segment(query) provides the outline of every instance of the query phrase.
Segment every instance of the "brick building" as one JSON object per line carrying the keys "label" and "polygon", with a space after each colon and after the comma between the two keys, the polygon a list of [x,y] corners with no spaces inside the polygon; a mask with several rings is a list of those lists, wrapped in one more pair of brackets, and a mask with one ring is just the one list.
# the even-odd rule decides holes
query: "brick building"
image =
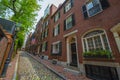
{"label": "brick building", "polygon": [[[53,5],[50,5],[52,6],[46,8],[45,12],[45,16],[39,21],[36,27],[36,31],[35,31],[37,35],[35,38],[39,43],[39,47],[37,49],[38,53],[42,54],[43,55],[45,59],[57,59],[59,64],[61,64],[67,66],[72,66],[78,68],[80,72],[86,74],[88,77],[103,80],[120,80],[120,8],[119,10],[120,5],[120,1],[118,0],[80,0],[66,0],[63,4],[58,7],[58,8]],[[36,44],[37,46],[37,41]]]}
{"label": "brick building", "polygon": [[6,72],[9,62],[10,62],[13,55],[14,45],[15,45],[16,33],[17,26],[16,23],[5,19],[0,18],[0,28],[1,26],[0,31],[0,78],[2,75],[2,77],[6,76]]}

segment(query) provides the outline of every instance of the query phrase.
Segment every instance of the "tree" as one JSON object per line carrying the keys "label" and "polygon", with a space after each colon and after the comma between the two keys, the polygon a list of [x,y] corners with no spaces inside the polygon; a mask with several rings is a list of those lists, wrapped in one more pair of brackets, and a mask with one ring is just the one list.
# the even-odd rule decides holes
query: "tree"
{"label": "tree", "polygon": [[9,19],[17,23],[20,23],[21,25],[20,30],[17,35],[17,37],[18,41],[17,41],[19,45],[17,46],[20,47],[22,46],[25,35],[25,33],[29,31],[30,29],[31,31],[31,29],[34,24],[36,20],[35,17],[37,16],[37,12],[40,8],[40,5],[38,4],[40,0],[39,1],[37,0],[0,0],[0,15],[1,17]]}

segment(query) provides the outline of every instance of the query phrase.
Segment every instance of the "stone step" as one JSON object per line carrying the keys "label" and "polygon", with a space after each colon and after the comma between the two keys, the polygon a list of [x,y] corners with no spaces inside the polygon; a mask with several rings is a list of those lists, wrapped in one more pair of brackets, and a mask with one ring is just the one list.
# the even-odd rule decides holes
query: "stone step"
{"label": "stone step", "polygon": [[68,68],[64,68],[64,71],[67,71],[77,75],[82,74],[79,70],[75,70],[67,67]]}

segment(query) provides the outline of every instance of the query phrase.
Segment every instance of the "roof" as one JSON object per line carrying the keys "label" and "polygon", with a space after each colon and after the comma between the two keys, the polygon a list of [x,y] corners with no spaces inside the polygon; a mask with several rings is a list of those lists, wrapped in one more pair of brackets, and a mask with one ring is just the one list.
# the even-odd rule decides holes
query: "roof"
{"label": "roof", "polygon": [[4,33],[1,25],[0,26],[0,36],[5,36],[6,37]]}
{"label": "roof", "polygon": [[0,18],[0,23],[3,29],[4,29],[9,33],[13,34],[13,33],[15,30],[16,23],[2,18]]}

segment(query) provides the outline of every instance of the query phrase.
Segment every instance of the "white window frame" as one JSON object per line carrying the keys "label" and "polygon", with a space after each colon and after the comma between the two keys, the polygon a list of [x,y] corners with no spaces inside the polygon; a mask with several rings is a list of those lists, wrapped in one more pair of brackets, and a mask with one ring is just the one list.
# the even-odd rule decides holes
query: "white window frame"
{"label": "white window frame", "polygon": [[[87,50],[87,52],[89,52],[89,46],[88,46],[88,41],[87,40],[88,38],[92,38],[93,39],[93,44],[95,49],[96,49],[95,43],[93,38],[97,36],[100,36],[100,40],[101,40],[102,48],[103,48],[103,50],[107,50],[105,49],[104,41],[103,41],[103,38],[102,35],[105,35],[106,36],[107,44],[108,44],[108,47],[110,52],[111,51],[110,45],[107,36],[104,30],[101,30],[101,31],[104,31],[103,33],[96,34],[89,37],[86,37],[84,38],[84,36],[82,37],[83,52],[86,52],[85,50],[85,46],[86,46],[86,50]],[[84,44],[84,41],[85,41],[85,44]],[[87,33],[86,34],[87,34]],[[86,44],[86,45],[85,45]]]}
{"label": "white window frame", "polygon": [[[59,51],[60,48],[60,44],[59,46],[60,42],[61,41],[57,41],[57,42],[52,43],[52,54],[59,54],[60,50]],[[56,48],[55,50],[56,46],[58,46],[57,49]]]}
{"label": "white window frame", "polygon": [[59,33],[59,24],[57,24],[54,29],[54,36],[57,36]]}
{"label": "white window frame", "polygon": [[[72,16],[71,14],[65,21],[66,22],[65,26],[66,24],[66,30],[71,28],[72,27],[72,23],[73,19],[72,21]],[[68,23],[71,23],[71,26],[68,26]],[[69,20],[70,18],[71,20]]]}
{"label": "white window frame", "polygon": [[65,12],[69,11],[72,7],[71,2],[70,0],[69,0],[65,7]]}
{"label": "white window frame", "polygon": [[55,22],[58,21],[59,17],[59,11],[56,15],[55,13]]}
{"label": "white window frame", "polygon": [[48,35],[48,29],[46,29],[45,32],[45,37],[49,36]]}
{"label": "white window frame", "polygon": [[46,48],[47,44],[46,46],[46,42],[47,41],[43,42],[42,47],[42,52],[45,52]]}
{"label": "white window frame", "polygon": [[90,17],[94,16],[99,13],[103,11],[100,1],[98,0],[98,4],[97,5],[99,5],[100,9],[101,10],[92,15],[90,15],[89,10],[95,7],[96,5],[93,5],[93,2],[91,2],[95,0],[92,0],[86,4],[87,12],[88,16]]}

